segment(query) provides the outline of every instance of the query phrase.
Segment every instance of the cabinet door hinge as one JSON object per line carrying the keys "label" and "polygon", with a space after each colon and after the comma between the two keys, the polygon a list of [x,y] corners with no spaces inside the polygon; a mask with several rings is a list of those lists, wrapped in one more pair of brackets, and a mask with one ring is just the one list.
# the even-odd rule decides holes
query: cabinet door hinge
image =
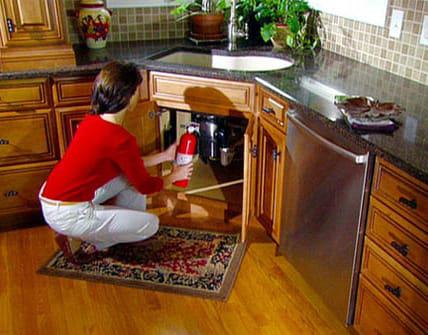
{"label": "cabinet door hinge", "polygon": [[252,157],[255,157],[253,158],[257,157],[258,153],[258,149],[257,145],[253,145],[252,150],[251,148],[251,153]]}

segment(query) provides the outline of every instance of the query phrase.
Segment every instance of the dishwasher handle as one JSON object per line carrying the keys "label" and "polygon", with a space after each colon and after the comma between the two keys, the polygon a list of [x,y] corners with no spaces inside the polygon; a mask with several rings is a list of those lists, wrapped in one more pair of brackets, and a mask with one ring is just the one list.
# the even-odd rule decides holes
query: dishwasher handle
{"label": "dishwasher handle", "polygon": [[346,158],[347,158],[353,161],[357,164],[366,164],[368,161],[369,154],[359,155],[351,152],[332,142],[326,139],[313,130],[308,127],[299,120],[292,114],[288,114],[288,119],[292,121],[295,125],[311,135],[315,140],[339,154]]}

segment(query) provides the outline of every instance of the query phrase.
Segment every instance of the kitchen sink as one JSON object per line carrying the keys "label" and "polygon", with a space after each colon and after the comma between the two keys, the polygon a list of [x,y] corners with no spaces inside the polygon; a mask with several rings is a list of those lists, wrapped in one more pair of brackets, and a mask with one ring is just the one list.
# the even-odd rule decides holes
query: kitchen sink
{"label": "kitchen sink", "polygon": [[293,63],[284,59],[266,56],[239,56],[217,55],[208,54],[185,51],[177,51],[155,59],[158,61],[176,64],[189,65],[212,68],[239,71],[270,71],[284,69],[292,66]]}

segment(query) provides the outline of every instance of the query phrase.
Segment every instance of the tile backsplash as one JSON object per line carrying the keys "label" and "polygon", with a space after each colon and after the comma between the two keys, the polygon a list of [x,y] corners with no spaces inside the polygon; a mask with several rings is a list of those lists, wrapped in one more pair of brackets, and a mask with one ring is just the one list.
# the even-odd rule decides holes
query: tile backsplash
{"label": "tile backsplash", "polygon": [[[428,47],[419,43],[424,15],[428,15],[428,0],[389,0],[385,27],[380,27],[328,14],[322,13],[322,19],[324,26],[323,48],[381,69],[418,82],[428,86]],[[400,39],[389,38],[389,31],[392,9],[404,10],[404,20]]]}
{"label": "tile backsplash", "polygon": [[[170,14],[171,7],[148,7],[146,8],[113,8],[111,31],[108,37],[108,41],[126,41],[147,40],[162,39],[181,38],[186,36],[188,28],[187,21],[180,22],[176,22],[176,18]],[[79,0],[63,0],[67,14],[67,25],[69,37],[71,43],[77,43],[82,42],[78,33],[75,18],[70,15],[74,10],[79,8]]]}
{"label": "tile backsplash", "polygon": [[[428,86],[428,46],[421,45],[419,41],[422,28],[423,16],[428,14],[428,0],[389,0],[385,27],[380,27],[324,13],[322,15],[322,20],[324,25],[323,48],[356,60],[418,82]],[[112,25],[109,41],[125,41],[181,38],[187,35],[188,27],[187,22],[178,22],[170,13],[171,7],[153,7],[149,8],[113,8]],[[400,39],[388,37],[392,9],[399,9],[404,11],[404,21]],[[76,20],[67,14],[67,23],[69,36],[72,43],[82,42],[77,32]],[[65,7],[68,13],[78,8],[80,0],[64,0]]]}

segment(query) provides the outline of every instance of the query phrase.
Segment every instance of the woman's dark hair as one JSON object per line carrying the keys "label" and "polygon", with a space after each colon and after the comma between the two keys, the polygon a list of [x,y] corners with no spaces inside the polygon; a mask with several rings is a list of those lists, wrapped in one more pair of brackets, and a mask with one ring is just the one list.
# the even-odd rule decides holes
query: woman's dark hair
{"label": "woman's dark hair", "polygon": [[136,65],[132,63],[123,63],[114,61],[103,67],[103,68],[97,76],[93,85],[91,103],[91,109],[90,114],[94,114],[117,113],[127,106],[136,89],[142,83],[142,77]]}

